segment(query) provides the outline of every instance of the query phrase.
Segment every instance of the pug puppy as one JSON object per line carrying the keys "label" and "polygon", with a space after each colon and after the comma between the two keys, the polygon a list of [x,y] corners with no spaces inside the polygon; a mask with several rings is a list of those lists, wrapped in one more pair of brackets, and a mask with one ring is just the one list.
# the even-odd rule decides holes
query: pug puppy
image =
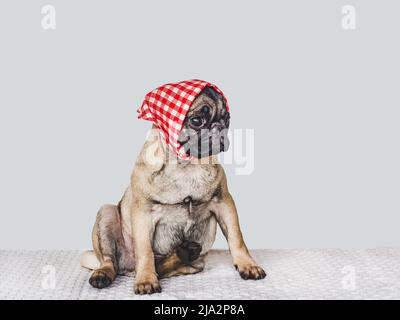
{"label": "pug puppy", "polygon": [[155,126],[145,143],[135,165],[129,185],[118,205],[105,205],[99,210],[93,230],[92,237],[94,251],[85,252],[81,259],[82,266],[94,270],[89,281],[92,286],[100,289],[109,286],[115,279],[118,274],[125,275],[134,271],[136,275],[134,290],[136,294],[150,294],[161,291],[159,279],[179,275],[194,274],[202,271],[204,267],[204,259],[214,242],[218,223],[227,240],[234,265],[243,279],[262,279],[267,275],[250,255],[243,239],[234,202],[228,189],[226,176],[222,167],[216,160],[217,153],[228,150],[229,143],[226,133],[229,126],[229,113],[222,95],[211,87],[206,87],[196,97],[186,115],[179,140],[187,155],[195,157],[191,160],[180,160],[173,154]]}

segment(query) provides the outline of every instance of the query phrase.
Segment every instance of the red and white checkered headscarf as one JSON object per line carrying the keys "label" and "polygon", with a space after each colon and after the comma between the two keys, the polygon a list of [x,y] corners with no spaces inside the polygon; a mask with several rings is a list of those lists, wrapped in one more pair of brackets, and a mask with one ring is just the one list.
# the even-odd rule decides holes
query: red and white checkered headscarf
{"label": "red and white checkered headscarf", "polygon": [[181,159],[192,159],[192,156],[187,156],[184,150],[178,141],[179,134],[180,134],[185,117],[192,103],[200,92],[207,86],[212,87],[224,97],[226,104],[227,111],[229,111],[227,100],[221,90],[216,86],[206,81],[194,79],[175,83],[166,84],[148,93],[145,98],[141,106],[137,111],[139,113],[138,118],[151,121],[157,126],[166,142]]}

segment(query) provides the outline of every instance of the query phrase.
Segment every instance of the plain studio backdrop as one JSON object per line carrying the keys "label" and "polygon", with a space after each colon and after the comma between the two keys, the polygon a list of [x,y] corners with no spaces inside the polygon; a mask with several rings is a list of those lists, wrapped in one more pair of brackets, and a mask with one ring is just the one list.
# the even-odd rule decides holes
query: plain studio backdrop
{"label": "plain studio backdrop", "polygon": [[[250,248],[337,247],[370,247],[400,245],[400,165],[399,44],[398,40],[400,3],[393,1],[351,1],[356,10],[356,30],[345,30],[342,26],[342,1],[117,1],[2,0],[0,6],[0,140],[1,144],[0,189],[1,204],[0,248],[17,249],[91,248],[91,232],[97,210],[103,203],[117,203],[128,184],[131,171],[151,123],[137,119],[136,111],[147,92],[164,83],[199,78],[215,83],[224,91],[230,103],[233,129],[255,129],[254,172],[249,175],[235,175],[235,165],[226,165],[229,186],[237,205],[244,236]],[[44,30],[41,25],[43,5],[52,5],[56,10],[56,30]],[[226,248],[225,241],[219,232],[215,247]]]}

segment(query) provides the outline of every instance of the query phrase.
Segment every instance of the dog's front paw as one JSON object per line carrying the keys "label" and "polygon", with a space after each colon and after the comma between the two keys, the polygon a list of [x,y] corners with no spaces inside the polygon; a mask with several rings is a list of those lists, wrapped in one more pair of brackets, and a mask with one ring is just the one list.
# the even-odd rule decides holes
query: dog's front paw
{"label": "dog's front paw", "polygon": [[141,294],[139,295],[146,294],[150,294],[157,293],[161,292],[161,287],[157,278],[154,274],[153,276],[145,278],[137,278],[135,282],[134,289],[135,294]]}
{"label": "dog's front paw", "polygon": [[182,260],[183,263],[188,264],[192,262],[198,258],[201,252],[202,248],[202,247],[199,243],[195,242],[188,241],[184,241],[176,248],[178,257]]}
{"label": "dog's front paw", "polygon": [[236,269],[239,273],[241,277],[245,280],[251,279],[256,280],[262,279],[266,277],[266,273],[262,268],[257,265],[253,263],[248,263],[244,264],[235,264]]}

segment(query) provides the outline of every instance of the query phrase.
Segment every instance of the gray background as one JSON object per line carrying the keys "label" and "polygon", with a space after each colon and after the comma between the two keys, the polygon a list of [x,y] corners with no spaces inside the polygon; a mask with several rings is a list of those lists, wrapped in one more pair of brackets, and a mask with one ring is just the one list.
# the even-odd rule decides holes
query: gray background
{"label": "gray background", "polygon": [[[0,4],[0,137],[1,148],[0,185],[1,204],[0,248],[90,248],[90,233],[98,207],[104,203],[116,203],[127,185],[134,162],[150,124],[136,119],[136,110],[147,92],[164,83],[193,78],[201,78],[218,84],[230,100],[233,128],[254,128],[256,137],[255,172],[247,177],[234,175],[234,166],[226,166],[230,187],[238,207],[243,231],[250,248],[298,247],[366,247],[400,245],[399,218],[400,164],[399,55],[398,32],[400,28],[398,1],[226,1],[32,1],[2,0]],[[55,5],[57,12],[57,30],[48,32],[41,28],[41,7],[46,4]],[[357,10],[357,30],[345,32],[341,26],[341,7],[347,4],[355,5]],[[226,247],[220,233],[215,246]]]}

